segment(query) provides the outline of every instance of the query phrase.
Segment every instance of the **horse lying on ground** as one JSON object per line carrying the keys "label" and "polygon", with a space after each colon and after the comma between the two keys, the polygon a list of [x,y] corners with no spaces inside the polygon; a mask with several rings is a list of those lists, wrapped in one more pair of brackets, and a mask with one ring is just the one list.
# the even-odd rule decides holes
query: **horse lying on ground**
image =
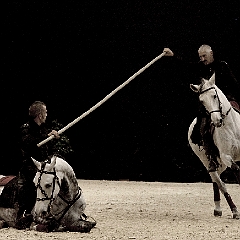
{"label": "horse lying on ground", "polygon": [[0,228],[5,227],[16,227],[17,229],[16,222],[17,214],[18,210],[17,199],[17,177],[15,176],[10,176],[0,175]]}
{"label": "horse lying on ground", "polygon": [[53,156],[50,162],[46,161],[41,163],[33,159],[33,161],[38,169],[34,181],[37,191],[37,200],[33,210],[34,223],[40,223],[40,226],[45,226],[48,231],[72,231],[89,232],[96,224],[96,222],[86,221],[84,211],[86,207],[86,203],[83,196],[81,188],[79,186],[72,167],[64,160],[56,156]]}
{"label": "horse lying on ground", "polygon": [[[20,221],[16,222],[16,218],[18,209],[17,204],[17,177],[13,178],[3,189],[4,197],[0,196],[0,200],[2,200],[2,207],[0,207],[0,220],[2,220],[0,226],[8,226],[20,229],[29,228],[33,230],[49,232],[50,231],[65,231],[86,232],[90,232],[92,228],[96,225],[96,221],[88,221],[84,211],[86,207],[86,203],[83,196],[82,191],[78,184],[75,174],[71,166],[64,160],[54,155],[50,161],[46,161],[41,163],[33,159],[33,161],[38,169],[34,179],[34,182],[37,189],[37,197],[35,205],[32,211],[32,216],[28,218],[23,218],[23,222]],[[11,201],[6,201],[7,199],[11,199]]]}
{"label": "horse lying on ground", "polygon": [[[221,216],[222,212],[220,204],[220,191],[225,197],[235,219],[239,219],[240,215],[237,208],[228,192],[224,183],[220,178],[220,174],[225,171],[227,167],[230,167],[234,172],[239,184],[240,184],[240,171],[236,162],[240,160],[240,114],[236,111],[235,111],[226,97],[223,93],[215,84],[215,73],[209,80],[202,79],[202,84],[198,85],[190,84],[190,88],[195,92],[199,94],[199,100],[205,107],[206,111],[210,114],[212,123],[214,127],[213,137],[214,143],[218,149],[219,153],[219,157],[217,159],[219,166],[216,171],[209,172],[213,183],[214,197],[215,206],[214,213],[215,216]],[[193,143],[191,139],[193,128],[196,123],[196,119],[194,119],[189,128],[188,135],[189,144],[194,152],[202,162],[207,169],[209,163],[204,149],[196,144]]]}

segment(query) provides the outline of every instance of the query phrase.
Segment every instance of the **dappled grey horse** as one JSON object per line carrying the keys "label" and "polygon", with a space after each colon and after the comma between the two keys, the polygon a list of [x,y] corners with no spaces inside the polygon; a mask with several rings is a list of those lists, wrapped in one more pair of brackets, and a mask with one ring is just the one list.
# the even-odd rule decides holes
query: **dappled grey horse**
{"label": "dappled grey horse", "polygon": [[37,189],[37,197],[35,205],[32,211],[33,216],[24,217],[19,221],[17,221],[18,205],[18,177],[14,176],[6,176],[0,175],[0,228],[5,227],[13,227],[19,229],[31,228],[31,230],[44,231],[65,231],[88,232],[96,225],[96,221],[92,218],[91,219],[84,214],[86,203],[81,189],[78,184],[75,174],[71,166],[64,160],[58,157],[53,156],[50,161],[48,160],[41,163],[33,159],[34,162],[37,168],[37,172],[34,179],[34,182]]}
{"label": "dappled grey horse", "polygon": [[[219,164],[217,171],[209,172],[213,183],[214,197],[215,206],[214,213],[215,216],[222,216],[222,210],[220,204],[220,191],[225,197],[235,219],[239,219],[240,215],[237,208],[228,192],[224,183],[220,178],[220,174],[229,166],[235,174],[239,184],[240,184],[239,166],[235,163],[240,160],[240,114],[236,111],[235,111],[226,97],[223,93],[215,84],[215,73],[213,76],[208,80],[202,79],[202,84],[198,85],[190,84],[190,88],[195,92],[198,93],[200,102],[205,106],[206,111],[210,114],[212,123],[214,127],[213,135],[212,136],[215,144],[219,152],[219,157],[216,158]],[[193,128],[196,123],[196,119],[194,119],[189,128],[188,135],[189,144],[194,152],[202,162],[207,169],[209,163],[204,149],[193,143],[191,139]]]}
{"label": "dappled grey horse", "polygon": [[71,166],[64,160],[56,156],[52,156],[51,161],[40,162],[33,159],[33,161],[38,169],[34,179],[34,182],[37,189],[37,197],[33,212],[34,222],[36,222],[36,230],[40,226],[39,230],[56,231],[73,231],[88,232],[96,225],[96,221],[90,221],[86,220],[86,215],[83,213],[86,207],[86,203],[81,189],[78,184],[75,174]]}

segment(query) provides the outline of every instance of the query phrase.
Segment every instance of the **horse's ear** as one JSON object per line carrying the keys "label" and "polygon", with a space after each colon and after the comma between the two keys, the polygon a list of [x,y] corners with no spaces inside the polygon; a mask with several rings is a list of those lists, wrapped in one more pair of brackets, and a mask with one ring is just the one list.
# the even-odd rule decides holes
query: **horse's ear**
{"label": "horse's ear", "polygon": [[195,92],[199,92],[199,87],[200,89],[199,85],[190,84],[190,88]]}
{"label": "horse's ear", "polygon": [[41,169],[41,163],[36,160],[35,159],[31,157],[32,161],[33,161],[37,168],[37,169]]}
{"label": "horse's ear", "polygon": [[216,84],[215,83],[215,73],[213,73],[213,74],[209,80],[209,83],[212,85]]}
{"label": "horse's ear", "polygon": [[54,165],[55,167],[57,157],[55,156],[54,155],[51,159],[51,162],[48,168],[50,169],[54,168]]}

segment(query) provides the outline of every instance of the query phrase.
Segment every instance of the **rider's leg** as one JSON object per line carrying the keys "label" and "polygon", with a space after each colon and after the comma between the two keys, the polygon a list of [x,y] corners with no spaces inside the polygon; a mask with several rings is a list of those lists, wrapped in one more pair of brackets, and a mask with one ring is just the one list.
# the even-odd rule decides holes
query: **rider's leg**
{"label": "rider's leg", "polygon": [[197,112],[196,122],[193,128],[193,129],[190,139],[191,137],[191,139],[194,144],[198,144],[199,146],[203,146],[202,135],[202,129],[201,131],[202,125],[202,119],[204,115],[205,117],[205,109],[202,104],[200,104],[198,114]]}
{"label": "rider's leg", "polygon": [[35,173],[35,169],[30,168],[26,166],[25,165],[24,169],[21,169],[19,173],[18,180],[18,204],[19,206],[18,217],[22,217],[24,213],[30,214],[32,209],[33,209],[36,199],[36,190],[35,186],[33,182],[33,177]]}
{"label": "rider's leg", "polygon": [[218,167],[217,154],[218,156],[218,150],[214,142],[211,130],[210,128],[211,128],[209,119],[205,118],[202,119],[201,131],[203,139],[203,146],[207,157],[209,162],[208,171],[211,172],[216,171]]}
{"label": "rider's leg", "polygon": [[19,208],[18,213],[17,215],[19,219],[21,217],[25,214],[31,214],[31,212],[34,206],[36,198],[36,193],[34,184],[24,182],[20,182],[18,186],[18,206]]}
{"label": "rider's leg", "polygon": [[25,229],[29,227],[33,220],[33,216],[31,213],[32,210],[34,206],[36,198],[36,191],[33,182],[28,183],[24,178],[19,178],[18,183],[18,210],[16,222],[16,228],[19,229]]}

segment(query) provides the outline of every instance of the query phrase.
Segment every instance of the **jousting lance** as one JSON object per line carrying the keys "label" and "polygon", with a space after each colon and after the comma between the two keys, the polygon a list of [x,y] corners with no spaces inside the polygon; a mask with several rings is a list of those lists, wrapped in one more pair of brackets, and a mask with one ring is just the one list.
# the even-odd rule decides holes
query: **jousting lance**
{"label": "jousting lance", "polygon": [[[105,102],[117,92],[124,87],[135,78],[145,70],[158,60],[163,57],[166,53],[164,52],[162,53],[151,61],[138,71],[122,84],[119,86],[105,97],[100,101],[92,107],[87,111],[85,112],[80,116],[58,131],[58,134],[60,134],[67,130],[67,129],[71,127],[82,119],[93,111],[100,106]],[[55,137],[52,135],[47,138],[36,145],[39,147],[46,143]]]}

